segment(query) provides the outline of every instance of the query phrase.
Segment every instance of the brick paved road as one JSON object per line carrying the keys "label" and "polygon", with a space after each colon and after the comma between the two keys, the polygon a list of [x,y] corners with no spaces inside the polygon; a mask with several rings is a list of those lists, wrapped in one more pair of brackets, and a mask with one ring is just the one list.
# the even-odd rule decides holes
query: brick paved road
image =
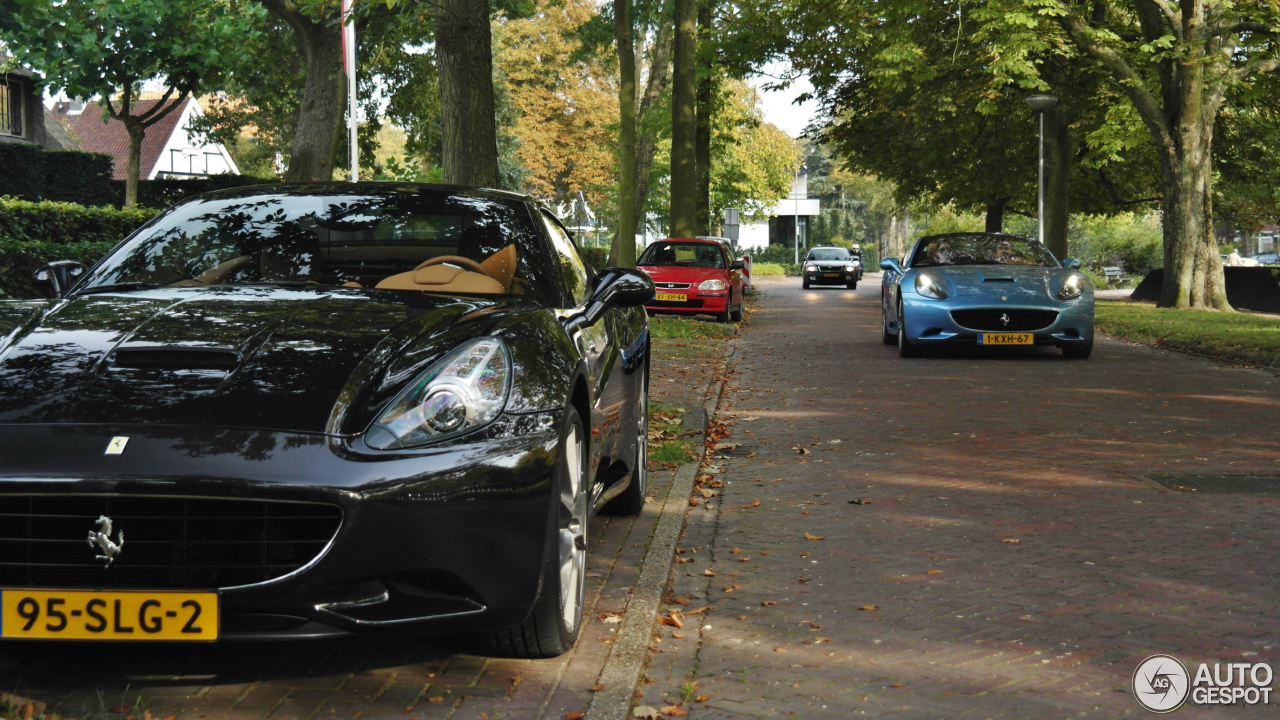
{"label": "brick paved road", "polygon": [[[766,716],[918,718],[1046,718],[1142,716],[1126,685],[1139,659],[1158,651],[1186,660],[1276,661],[1280,641],[1277,498],[1160,493],[1137,478],[1148,472],[1277,472],[1280,383],[1274,375],[1111,341],[1101,342],[1090,361],[1065,361],[1057,351],[1028,349],[992,354],[966,352],[903,361],[879,340],[878,281],[866,282],[856,293],[840,289],[800,290],[797,280],[762,281],[768,299],[739,343],[732,438],[757,456],[718,460],[728,484],[711,505],[693,509],[682,545],[690,562],[675,566],[674,595],[690,599],[684,610],[710,604],[715,611],[687,620],[682,630],[660,625],[642,702],[656,707],[680,699],[682,683],[698,680],[689,694],[711,696],[691,707],[690,719]],[[1275,717],[1275,708],[1185,708],[1179,717]]]}
{"label": "brick paved road", "polygon": [[[493,659],[464,654],[467,647],[413,638],[361,639],[282,643],[242,643],[197,647],[70,644],[0,644],[0,689],[51,703],[51,710],[72,717],[117,720],[127,715],[109,710],[141,701],[156,719],[177,715],[180,720],[288,720],[346,718],[403,720],[437,718],[512,720],[545,718],[558,720],[568,713],[585,711],[618,625],[601,622],[600,615],[622,611],[658,516],[657,505],[649,505],[640,518],[595,518],[589,559],[587,601],[589,622],[576,649],[558,659],[531,662]],[[672,402],[700,404],[724,348],[720,343],[655,342],[653,382]],[[651,477],[652,496],[663,500],[673,473],[656,471]]]}

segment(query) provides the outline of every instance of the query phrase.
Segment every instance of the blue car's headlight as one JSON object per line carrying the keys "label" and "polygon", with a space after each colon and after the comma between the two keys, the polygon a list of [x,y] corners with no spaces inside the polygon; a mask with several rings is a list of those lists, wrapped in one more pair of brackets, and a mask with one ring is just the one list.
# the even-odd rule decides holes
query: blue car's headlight
{"label": "blue car's headlight", "polygon": [[510,362],[505,344],[497,338],[483,338],[462,345],[434,364],[394,401],[366,434],[365,442],[375,449],[391,449],[413,447],[457,436],[477,429],[495,420],[505,406],[510,384]]}
{"label": "blue car's headlight", "polygon": [[915,286],[917,293],[925,297],[942,300],[947,299],[948,295],[947,284],[941,277],[929,271],[922,271],[916,275]]}
{"label": "blue car's headlight", "polygon": [[1064,280],[1057,293],[1058,300],[1068,300],[1078,298],[1083,294],[1087,281],[1084,276],[1078,273],[1072,273]]}

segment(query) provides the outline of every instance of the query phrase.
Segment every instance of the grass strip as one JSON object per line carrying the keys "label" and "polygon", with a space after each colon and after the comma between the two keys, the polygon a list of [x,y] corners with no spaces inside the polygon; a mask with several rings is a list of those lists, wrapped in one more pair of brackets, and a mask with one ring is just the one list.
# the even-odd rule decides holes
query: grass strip
{"label": "grass strip", "polygon": [[692,318],[668,315],[658,315],[650,318],[650,331],[653,339],[727,339],[734,336],[736,332],[733,325],[702,319],[696,317]]}
{"label": "grass strip", "polygon": [[1134,301],[1111,301],[1099,300],[1096,304],[1096,329],[1109,335],[1154,346],[1190,351],[1222,359],[1280,367],[1280,318],[1246,312],[1224,313],[1211,311],[1156,308],[1154,304]]}

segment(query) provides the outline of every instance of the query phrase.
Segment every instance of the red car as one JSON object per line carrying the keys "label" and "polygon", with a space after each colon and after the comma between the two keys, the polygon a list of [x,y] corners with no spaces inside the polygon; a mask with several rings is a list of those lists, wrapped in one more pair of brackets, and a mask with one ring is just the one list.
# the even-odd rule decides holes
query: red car
{"label": "red car", "polygon": [[693,239],[668,239],[656,242],[649,246],[637,261],[639,269],[651,276],[656,286],[655,299],[646,305],[647,311],[715,315],[720,322],[740,321],[742,317],[742,305],[744,288],[742,274],[743,262],[735,260],[729,246],[715,240]]}

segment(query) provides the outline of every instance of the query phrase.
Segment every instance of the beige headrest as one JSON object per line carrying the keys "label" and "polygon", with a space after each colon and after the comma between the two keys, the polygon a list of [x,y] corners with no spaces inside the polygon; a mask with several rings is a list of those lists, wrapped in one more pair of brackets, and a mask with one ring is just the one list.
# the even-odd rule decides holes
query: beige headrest
{"label": "beige headrest", "polygon": [[511,244],[502,249],[480,263],[482,267],[500,283],[505,287],[510,286],[515,274],[518,260],[517,250],[515,244]]}
{"label": "beige headrest", "polygon": [[453,292],[483,294],[503,294],[505,290],[504,286],[496,280],[481,274],[446,265],[440,264],[388,277],[377,284],[377,289],[399,289],[438,292]]}

